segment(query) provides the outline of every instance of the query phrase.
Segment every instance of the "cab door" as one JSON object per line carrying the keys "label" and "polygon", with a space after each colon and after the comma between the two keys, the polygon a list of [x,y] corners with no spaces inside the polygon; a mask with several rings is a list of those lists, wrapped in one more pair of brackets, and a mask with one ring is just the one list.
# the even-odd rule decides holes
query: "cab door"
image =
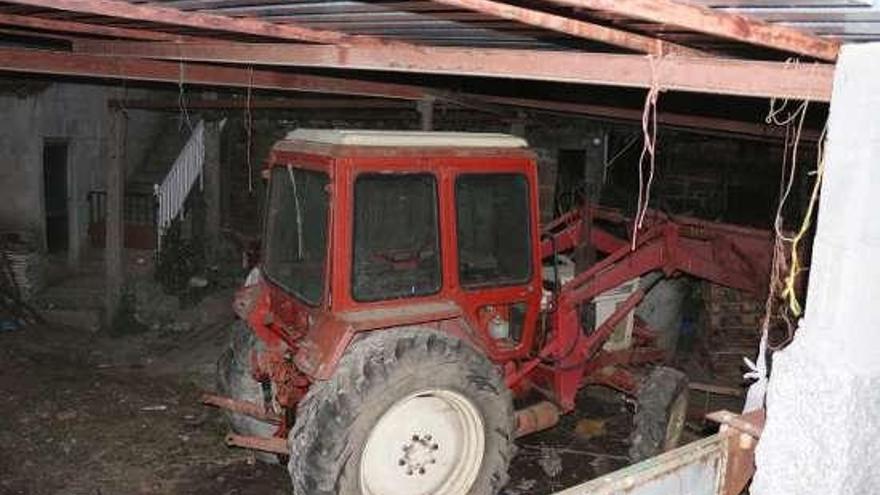
{"label": "cab door", "polygon": [[491,172],[459,170],[454,176],[452,185],[454,207],[456,276],[462,304],[470,324],[476,329],[494,358],[507,359],[524,356],[531,346],[540,310],[541,283],[534,238],[538,229],[534,177],[521,168]]}

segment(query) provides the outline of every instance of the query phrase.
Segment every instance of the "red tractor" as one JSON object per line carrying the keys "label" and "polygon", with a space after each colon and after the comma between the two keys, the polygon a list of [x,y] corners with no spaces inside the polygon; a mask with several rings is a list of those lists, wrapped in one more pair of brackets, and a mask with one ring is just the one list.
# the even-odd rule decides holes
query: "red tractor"
{"label": "red tractor", "polygon": [[[234,305],[240,318],[231,347],[219,362],[220,396],[206,396],[205,401],[227,409],[234,432],[227,437],[228,444],[260,450],[271,458],[286,458],[296,494],[433,495],[494,494],[504,487],[516,437],[555,425],[560,414],[573,410],[578,389],[593,384],[617,389],[637,400],[631,453],[638,460],[675,446],[683,426],[687,402],[686,376],[662,365],[666,353],[656,345],[657,335],[631,314],[657,279],[685,273],[744,290],[763,291],[769,263],[771,237],[765,232],[649,213],[633,243],[630,220],[613,211],[587,206],[540,228],[536,159],[522,139],[500,134],[297,130],[273,147],[265,172],[268,188],[261,264],[238,294]],[[560,254],[589,243],[601,260],[566,281],[557,261]],[[590,318],[593,301],[614,291],[623,294],[606,314]],[[528,395],[543,399],[516,412],[512,398]]]}

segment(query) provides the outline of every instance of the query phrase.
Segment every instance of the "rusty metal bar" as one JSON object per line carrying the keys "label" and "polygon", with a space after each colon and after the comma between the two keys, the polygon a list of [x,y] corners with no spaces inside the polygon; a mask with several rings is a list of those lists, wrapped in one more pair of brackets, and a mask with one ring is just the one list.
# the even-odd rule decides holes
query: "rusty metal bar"
{"label": "rusty metal bar", "polygon": [[705,52],[674,43],[579,20],[490,0],[433,0],[439,3],[450,5],[525,24],[603,43],[642,53],[657,55],[671,54],[692,55],[705,55]]}
{"label": "rusty metal bar", "polygon": [[[691,130],[705,134],[738,135],[764,139],[781,140],[785,138],[784,128],[767,124],[762,122],[753,123],[721,118],[663,112],[658,112],[657,119],[662,126]],[[575,114],[610,120],[640,122],[643,116],[643,110],[600,105],[565,102],[536,100],[516,97],[481,95],[480,98],[484,101],[502,105],[508,105],[533,109],[546,112]],[[812,142],[818,141],[821,132],[811,129],[802,129],[801,140]]]}
{"label": "rusty metal bar", "polygon": [[671,0],[545,0],[555,4],[581,9],[590,9],[677,27],[747,43],[799,54],[826,61],[836,61],[840,45],[836,40],[826,39],[785,26],[775,25],[740,15],[715,11],[707,7]]}
{"label": "rusty metal bar", "polygon": [[237,447],[273,453],[283,455],[290,455],[286,439],[273,437],[267,437],[245,436],[231,433],[226,436],[225,441],[227,445]]}
{"label": "rusty metal bar", "polygon": [[105,78],[120,80],[132,80],[200,85],[311,92],[354,95],[410,100],[419,100],[430,95],[427,90],[415,86],[367,81],[360,81],[356,79],[283,73],[269,70],[252,70],[236,67],[223,67],[194,63],[181,64],[173,62],[51,51],[0,47],[0,71]]}
{"label": "rusty metal bar", "polygon": [[554,427],[558,423],[562,413],[559,407],[552,403],[547,401],[543,401],[515,412],[516,425],[515,436],[517,438]]}
{"label": "rusty metal bar", "polygon": [[[310,98],[282,99],[253,99],[249,102],[245,99],[188,99],[186,105],[188,109],[242,109],[246,108],[257,109],[277,109],[281,110],[290,109],[294,110],[299,109],[412,109],[412,104],[408,102],[383,99],[337,98]],[[130,109],[138,109],[179,111],[180,102],[176,99],[125,99],[121,100],[110,100],[109,105]]]}
{"label": "rusty metal bar", "polygon": [[281,24],[250,18],[237,18],[221,15],[196,12],[186,12],[172,8],[158,6],[154,4],[133,4],[129,2],[116,0],[8,0],[6,3],[51,9],[84,14],[103,16],[136,21],[142,21],[214,31],[231,32],[285,40],[318,43],[369,43],[382,42],[375,38],[367,36],[358,36],[332,31],[319,30],[295,25],[289,23]]}
{"label": "rusty metal bar", "polygon": [[656,86],[667,90],[758,97],[777,97],[821,101],[830,101],[834,67],[826,64],[810,64],[790,65],[784,63],[711,58],[662,57],[658,58],[634,55],[530,50],[402,46],[398,45],[354,46],[229,43],[222,45],[198,43],[164,43],[83,41],[74,44],[78,51],[99,54],[236,64],[251,64],[387,71],[413,73],[506,78],[644,88]]}
{"label": "rusty metal bar", "polygon": [[708,383],[696,382],[691,381],[688,384],[689,389],[703,392],[713,394],[723,395],[737,397],[741,397],[745,394],[742,389],[733,387],[716,385]]}
{"label": "rusty metal bar", "polygon": [[763,429],[764,421],[764,411],[760,410],[753,413],[748,413],[744,415],[738,415],[726,410],[721,410],[707,414],[706,418],[722,425],[727,425],[747,434],[756,439],[760,437]]}
{"label": "rusty metal bar", "polygon": [[58,32],[81,34],[92,36],[103,36],[146,41],[173,41],[194,40],[198,38],[189,36],[172,34],[142,29],[126,28],[97,24],[91,24],[64,20],[43,18],[34,15],[29,16],[0,13],[0,24],[26,28]]}
{"label": "rusty metal bar", "polygon": [[251,402],[238,400],[211,394],[204,394],[201,399],[202,403],[252,417],[259,420],[275,424],[281,424],[281,418],[276,414],[267,411],[259,405]]}

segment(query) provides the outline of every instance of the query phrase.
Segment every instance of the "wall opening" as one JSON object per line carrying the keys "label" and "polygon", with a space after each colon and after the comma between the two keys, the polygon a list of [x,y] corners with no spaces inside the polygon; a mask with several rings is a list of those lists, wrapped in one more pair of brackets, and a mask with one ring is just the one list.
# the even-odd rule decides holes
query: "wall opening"
{"label": "wall opening", "polygon": [[69,244],[68,178],[68,145],[66,141],[48,140],[44,142],[43,153],[43,194],[45,221],[45,235],[47,248],[50,253],[67,252]]}
{"label": "wall opening", "polygon": [[586,149],[560,149],[558,153],[558,168],[555,199],[555,210],[557,215],[579,206],[583,198],[586,175],[586,164],[587,160]]}

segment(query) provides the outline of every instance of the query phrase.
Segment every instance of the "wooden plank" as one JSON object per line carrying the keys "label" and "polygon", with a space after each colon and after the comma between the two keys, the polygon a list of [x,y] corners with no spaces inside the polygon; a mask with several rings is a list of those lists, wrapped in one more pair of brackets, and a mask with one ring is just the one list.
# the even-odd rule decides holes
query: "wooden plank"
{"label": "wooden plank", "polygon": [[452,47],[421,47],[401,45],[353,46],[229,43],[231,44],[116,42],[83,41],[75,43],[76,50],[99,54],[222,63],[331,68],[479,77],[492,77],[640,88],[658,87],[664,90],[707,93],[754,97],[771,97],[823,101],[830,101],[834,67],[826,64],[803,64],[795,65],[773,62],[710,58],[660,57],[632,55],[531,50],[458,48]]}
{"label": "wooden plank", "polygon": [[826,61],[836,61],[840,45],[836,40],[822,38],[818,36],[785,26],[770,24],[756,19],[730,13],[720,12],[707,7],[671,0],[545,0],[554,4],[581,9],[590,9],[677,27],[747,43],[802,55]]}

